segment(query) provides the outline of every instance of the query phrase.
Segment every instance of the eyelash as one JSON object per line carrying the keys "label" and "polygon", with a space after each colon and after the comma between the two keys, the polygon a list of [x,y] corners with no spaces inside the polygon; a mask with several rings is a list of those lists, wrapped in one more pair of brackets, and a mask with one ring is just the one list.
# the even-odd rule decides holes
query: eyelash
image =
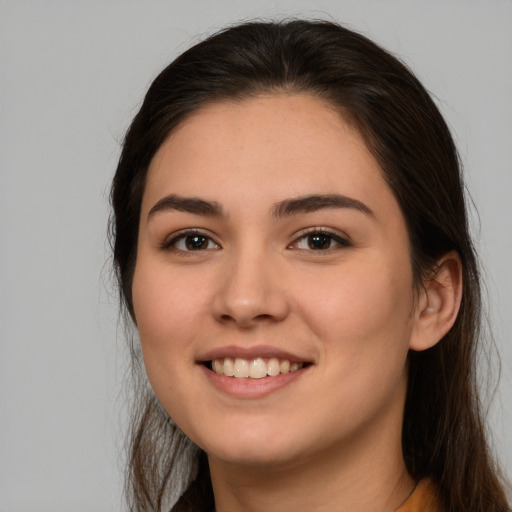
{"label": "eyelash", "polygon": [[[207,250],[217,249],[221,246],[214,241],[212,237],[196,229],[187,229],[176,234],[170,239],[164,241],[161,246],[161,250],[171,250],[176,252],[183,253],[201,252]],[[177,247],[177,244],[181,241],[186,242],[186,238],[193,237],[203,238],[207,244],[213,243],[216,246],[212,249],[213,248],[200,249],[202,248],[194,249],[182,249]]]}
{"label": "eyelash", "polygon": [[[340,247],[349,247],[352,245],[348,238],[332,232],[323,228],[310,228],[295,239],[287,248],[306,251],[325,252],[336,249],[330,245],[334,242]],[[196,229],[187,229],[176,234],[169,240],[165,240],[161,245],[161,250],[170,250],[184,254],[189,253],[220,249],[220,245],[215,242],[212,237]],[[326,238],[330,246],[326,248],[314,248],[308,243],[309,248],[300,248],[298,246],[301,241],[305,241],[314,236],[320,236]],[[185,243],[188,237],[193,237],[202,238],[207,245],[206,249],[199,247],[195,249],[176,247],[180,241]],[[208,247],[212,243],[214,247]]]}
{"label": "eyelash", "polygon": [[[320,236],[327,238],[330,242],[331,245],[332,241],[340,247],[349,247],[352,245],[348,237],[344,236],[322,228],[314,227],[316,228],[311,228],[304,232],[291,243],[288,248],[296,248],[293,246],[297,246],[300,241],[307,241],[311,237],[315,235]],[[311,251],[318,252],[326,252],[332,250],[336,248],[331,246],[325,249],[319,248],[312,248],[310,245],[308,249],[304,248],[295,247],[299,250]]]}

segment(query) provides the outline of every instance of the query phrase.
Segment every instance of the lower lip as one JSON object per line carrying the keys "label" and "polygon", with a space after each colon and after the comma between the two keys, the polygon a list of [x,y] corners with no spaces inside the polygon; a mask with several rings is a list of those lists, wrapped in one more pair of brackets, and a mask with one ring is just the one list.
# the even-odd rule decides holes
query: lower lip
{"label": "lower lip", "polygon": [[202,364],[201,366],[204,372],[209,381],[215,388],[224,393],[237,398],[250,399],[262,398],[268,395],[291,384],[302,377],[309,368],[308,366],[287,374],[281,374],[277,376],[265,377],[260,379],[246,378],[238,378],[219,375]]}

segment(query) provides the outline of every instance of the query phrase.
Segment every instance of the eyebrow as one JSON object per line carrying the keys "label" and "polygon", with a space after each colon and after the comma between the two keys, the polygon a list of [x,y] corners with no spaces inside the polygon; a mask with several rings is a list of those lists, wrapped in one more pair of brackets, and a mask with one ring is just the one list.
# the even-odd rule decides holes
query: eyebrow
{"label": "eyebrow", "polygon": [[356,199],[337,194],[328,194],[326,195],[311,195],[285,200],[278,203],[273,207],[272,214],[277,218],[285,216],[290,216],[299,213],[307,213],[330,208],[343,208],[355,210],[375,218],[373,211],[364,203]]}
{"label": "eyebrow", "polygon": [[[335,208],[342,208],[355,210],[370,216],[374,217],[373,211],[364,203],[356,199],[337,194],[327,194],[325,195],[315,195],[303,196],[284,200],[275,204],[272,209],[272,215],[276,218],[287,217],[295,214],[312,212],[324,209]],[[192,197],[184,197],[173,194],[161,198],[151,209],[148,214],[148,220],[156,213],[172,210],[181,211],[193,214],[215,217],[221,217],[225,216],[222,208],[220,204],[214,201],[208,201],[200,198]]]}
{"label": "eyebrow", "polygon": [[181,211],[193,214],[210,216],[215,217],[219,217],[223,216],[222,208],[219,203],[198,198],[192,197],[184,197],[172,194],[161,198],[151,209],[148,214],[148,221],[155,213],[172,210]]}

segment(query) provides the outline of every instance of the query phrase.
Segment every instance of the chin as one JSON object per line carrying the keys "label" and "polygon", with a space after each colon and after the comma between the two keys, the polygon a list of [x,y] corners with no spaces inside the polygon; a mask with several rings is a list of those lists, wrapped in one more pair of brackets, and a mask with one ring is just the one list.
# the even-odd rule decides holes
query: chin
{"label": "chin", "polygon": [[299,458],[299,454],[295,450],[291,450],[284,447],[264,447],[260,445],[254,446],[249,449],[239,447],[234,449],[230,448],[226,449],[213,447],[211,451],[206,451],[209,458],[217,459],[225,464],[236,466],[250,467],[256,469],[264,469],[270,467],[275,468],[281,466],[288,466],[293,464]]}
{"label": "chin", "polygon": [[216,436],[209,435],[205,442],[199,444],[208,455],[226,464],[264,468],[265,466],[288,465],[298,458],[303,450],[299,448],[305,445],[298,441],[294,442],[291,436],[267,428],[263,429],[242,429],[235,431],[231,430]]}

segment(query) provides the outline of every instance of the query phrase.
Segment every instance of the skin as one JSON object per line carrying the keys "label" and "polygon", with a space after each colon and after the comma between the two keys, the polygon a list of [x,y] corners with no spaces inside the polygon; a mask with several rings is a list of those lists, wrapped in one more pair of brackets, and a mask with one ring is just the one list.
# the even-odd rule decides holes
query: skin
{"label": "skin", "polygon": [[[435,344],[453,323],[460,298],[460,270],[456,256],[447,257],[437,275],[417,294],[413,285],[408,238],[404,217],[376,162],[358,132],[325,102],[305,94],[261,96],[236,102],[217,102],[199,109],[175,130],[152,159],[143,198],[133,290],[134,310],[149,381],[164,408],[187,435],[208,454],[218,511],[316,510],[389,511],[397,509],[416,485],[407,473],[401,451],[401,426],[407,382],[407,356],[409,349],[421,350]],[[261,345],[286,351],[309,363],[290,383],[264,396],[238,397],[214,387],[201,361],[209,351],[233,346],[250,350]],[[340,205],[280,215],[275,215],[276,204],[292,199],[334,194],[352,199],[368,209]],[[170,195],[212,202],[223,215],[177,210],[172,200],[162,207],[162,199]],[[311,233],[319,228],[333,234],[321,249],[310,249]],[[197,250],[188,250],[182,232],[191,228],[204,244]]]}

